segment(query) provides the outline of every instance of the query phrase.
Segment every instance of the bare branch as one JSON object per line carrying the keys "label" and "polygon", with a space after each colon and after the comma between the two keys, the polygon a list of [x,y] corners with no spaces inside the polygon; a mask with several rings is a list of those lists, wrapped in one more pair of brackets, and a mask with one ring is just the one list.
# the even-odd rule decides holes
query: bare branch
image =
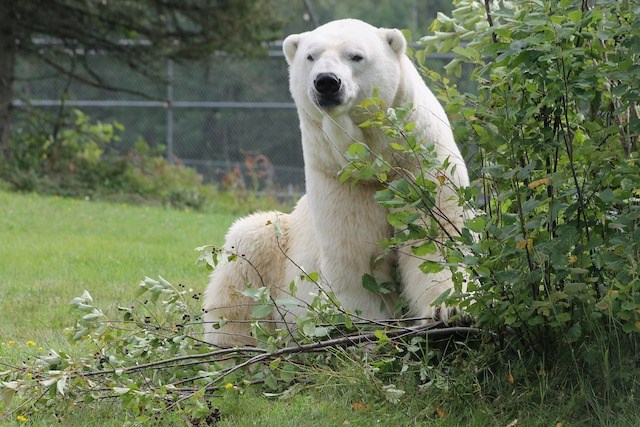
{"label": "bare branch", "polygon": [[[487,22],[492,29],[494,25],[490,6],[490,0],[484,0],[484,4],[487,17]],[[492,30],[492,40],[495,44],[497,41],[497,35]]]}

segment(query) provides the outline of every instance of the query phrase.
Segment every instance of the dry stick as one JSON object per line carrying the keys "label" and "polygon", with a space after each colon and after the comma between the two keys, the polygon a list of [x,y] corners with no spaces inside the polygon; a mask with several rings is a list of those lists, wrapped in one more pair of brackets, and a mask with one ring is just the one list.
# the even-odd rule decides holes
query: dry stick
{"label": "dry stick", "polygon": [[[413,328],[409,326],[403,326],[399,323],[402,323],[434,320],[430,317],[406,317],[387,319],[369,319],[357,316],[352,313],[345,313],[359,320],[350,322],[354,325],[372,326],[375,325],[387,328],[413,330]],[[238,319],[228,321],[228,323],[252,323],[256,320],[248,319],[244,320]],[[282,323],[282,320],[260,319],[259,323]],[[319,326],[345,326],[344,323],[337,324],[329,323],[320,323]],[[192,325],[199,324],[218,323],[220,322],[193,322]],[[429,325],[432,327],[436,327],[440,326],[442,322],[435,323]],[[287,323],[291,325],[296,323],[288,321]],[[344,310],[339,312],[345,314]],[[193,338],[190,335],[189,338]]]}
{"label": "dry stick", "polygon": [[[307,352],[311,352],[329,347],[336,347],[345,344],[350,344],[355,345],[364,342],[374,341],[378,339],[373,331],[353,336],[349,335],[308,344],[304,344],[297,347],[285,347],[270,353],[265,353],[257,355],[241,364],[236,366],[229,370],[229,373],[240,368],[263,360],[288,354],[294,354]],[[427,325],[418,327],[409,330],[405,329],[389,332],[385,334],[388,338],[400,338],[424,333],[428,336],[436,337],[441,336],[452,335],[458,333],[476,333],[485,332],[482,329],[470,327],[452,327],[440,328],[433,325]],[[442,325],[441,322],[435,325]]]}
{"label": "dry stick", "polygon": [[[209,352],[207,353],[178,356],[144,364],[122,368],[122,372],[133,372],[149,368],[160,367],[164,365],[184,360],[203,359],[220,355],[226,355],[232,353],[244,352],[267,353],[267,350],[254,347],[240,347],[238,348],[226,348]],[[115,368],[110,370],[92,371],[76,375],[79,376],[86,377],[99,375],[112,374],[116,372]]]}
{"label": "dry stick", "polygon": [[[275,353],[267,353],[267,350],[254,347],[240,347],[238,348],[225,348],[201,354],[185,355],[134,366],[122,368],[122,372],[133,372],[150,368],[162,368],[166,365],[186,360],[190,361],[209,358],[209,357],[222,356],[245,352],[262,353],[272,358]],[[424,330],[427,331],[427,335],[452,334],[466,331],[470,333],[474,333],[482,331],[481,329],[466,327],[453,327],[441,328],[443,322],[423,326],[414,328],[409,327],[395,326],[389,324],[392,320],[386,320],[375,322],[379,326],[400,328],[386,335],[390,338],[395,338],[407,335],[417,334]],[[285,349],[294,351],[286,351],[285,353],[312,351],[311,348],[321,349],[327,347],[347,342],[355,345],[360,343],[364,340],[370,340],[370,336],[376,337],[373,333],[352,336],[348,335],[343,337],[325,341],[321,341],[311,344],[306,344],[295,347],[288,347]],[[111,369],[107,370],[87,372],[76,376],[88,377],[115,373],[117,369]],[[402,319],[403,321],[424,320],[421,316],[412,318]],[[353,324],[371,324],[371,321],[364,320]]]}
{"label": "dry stick", "polygon": [[[353,335],[321,341],[309,344],[305,344],[295,347],[285,347],[269,353],[264,352],[226,370],[207,385],[203,389],[209,389],[220,380],[232,373],[238,370],[272,358],[276,358],[283,355],[310,352],[315,352],[330,347],[335,347],[343,345],[356,345],[365,342],[372,342],[378,339],[374,332],[370,332],[353,336]],[[438,337],[451,335],[459,333],[475,334],[487,331],[481,329],[470,327],[456,327],[436,328],[444,323],[441,322],[434,325],[427,325],[414,328],[409,330],[405,329],[389,332],[385,334],[388,338],[402,338],[408,336],[414,336],[423,333],[427,336]],[[181,398],[166,408],[168,410],[192,397],[197,392],[193,392]]]}

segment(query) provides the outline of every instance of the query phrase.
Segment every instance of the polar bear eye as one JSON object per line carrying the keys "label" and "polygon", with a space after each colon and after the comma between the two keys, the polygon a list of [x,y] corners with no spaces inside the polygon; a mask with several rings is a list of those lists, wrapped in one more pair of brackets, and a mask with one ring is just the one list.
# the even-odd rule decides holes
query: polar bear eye
{"label": "polar bear eye", "polygon": [[313,62],[314,60],[314,59],[312,55],[308,55],[307,58],[307,60]]}
{"label": "polar bear eye", "polygon": [[351,60],[355,62],[359,62],[363,60],[364,59],[361,55],[357,54],[355,54],[351,56]]}

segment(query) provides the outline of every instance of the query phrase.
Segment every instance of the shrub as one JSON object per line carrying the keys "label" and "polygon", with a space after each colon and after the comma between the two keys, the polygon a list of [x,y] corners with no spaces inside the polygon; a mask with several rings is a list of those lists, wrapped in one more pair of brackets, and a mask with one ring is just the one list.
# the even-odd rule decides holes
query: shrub
{"label": "shrub", "polygon": [[433,73],[429,75],[442,84],[441,95],[455,121],[455,131],[467,143],[478,147],[479,183],[482,187],[482,211],[473,228],[482,233],[481,242],[473,246],[474,256],[470,261],[479,277],[473,304],[468,304],[481,323],[517,327],[533,345],[544,343],[537,337],[549,329],[561,333],[568,342],[577,342],[591,319],[608,321],[629,333],[640,331],[640,281],[638,263],[640,249],[638,149],[637,142],[640,124],[637,113],[640,92],[638,84],[640,29],[633,26],[639,10],[625,2],[604,1],[591,8],[568,1],[552,2],[490,2],[488,19],[482,21],[477,17],[486,7],[476,1],[459,1],[452,18],[441,16],[434,23],[435,36],[425,38],[426,52],[452,50],[460,55],[447,66],[450,71],[457,72],[464,61],[476,65],[473,77],[478,83],[478,94],[461,94]]}
{"label": "shrub", "polygon": [[205,184],[201,175],[195,170],[167,160],[163,155],[164,147],[151,148],[144,140],[139,138],[132,149],[126,150],[118,147],[124,127],[117,122],[109,123],[94,120],[79,110],[73,110],[73,120],[66,118],[55,125],[53,131],[47,131],[45,124],[51,119],[44,115],[26,114],[15,128],[10,141],[10,156],[0,171],[0,176],[14,189],[20,191],[30,191],[67,196],[160,204],[171,207],[232,212],[244,212],[260,207],[277,206],[276,201],[267,196],[258,197],[250,191],[237,190],[223,195],[214,184]]}
{"label": "shrub", "polygon": [[[356,142],[346,154],[351,161],[341,179],[376,178],[387,187],[376,195],[382,205],[393,208],[388,220],[398,230],[386,245],[390,251],[410,244],[416,257],[439,251],[447,261],[441,265],[428,260],[420,266],[426,274],[450,268],[457,288],[438,299],[460,306],[475,319],[478,326],[502,338],[487,340],[484,363],[502,371],[504,367],[493,352],[503,349],[513,356],[507,359],[511,370],[517,365],[527,372],[552,371],[567,383],[586,388],[597,399],[624,398],[637,387],[639,379],[637,350],[640,343],[640,155],[637,144],[640,127],[638,116],[640,64],[638,60],[640,31],[637,26],[639,9],[627,2],[603,1],[590,8],[586,2],[484,2],[460,0],[450,18],[440,14],[432,27],[435,35],[422,38],[425,48],[414,54],[451,115],[457,139],[474,157],[475,188],[458,190],[460,203],[475,203],[476,215],[467,221],[461,235],[442,240],[439,216],[431,211],[440,183],[426,176],[406,177],[399,171],[391,171],[387,163]],[[397,139],[391,146],[402,155],[420,156],[423,167],[434,177],[450,167],[433,156],[432,141],[416,141],[412,134],[411,105],[390,109],[375,98],[364,105],[373,117],[365,125],[374,125]],[[471,77],[477,83],[477,92],[461,93],[453,83],[424,65],[428,54],[433,52],[458,54],[444,69],[459,76],[463,65],[473,67]],[[485,383],[489,391],[497,384]]]}
{"label": "shrub", "polygon": [[[459,73],[463,64],[473,66],[472,78],[477,82],[477,93],[461,93],[445,78],[424,67],[426,75],[439,89],[439,95],[452,118],[458,140],[477,151],[478,217],[467,225],[481,236],[477,243],[461,245],[464,262],[473,276],[467,298],[454,298],[476,319],[479,326],[517,338],[510,341],[514,349],[538,353],[538,362],[548,367],[566,359],[594,384],[599,384],[603,371],[608,378],[607,384],[594,393],[601,397],[637,386],[637,352],[640,341],[640,169],[638,105],[640,101],[640,29],[637,25],[640,10],[633,2],[599,1],[590,7],[588,2],[558,1],[484,2],[459,0],[450,18],[441,14],[433,24],[434,35],[422,39],[425,48],[417,57],[423,60],[428,53],[454,51],[457,55],[446,68],[449,73]],[[610,368],[614,358],[617,368]]]}

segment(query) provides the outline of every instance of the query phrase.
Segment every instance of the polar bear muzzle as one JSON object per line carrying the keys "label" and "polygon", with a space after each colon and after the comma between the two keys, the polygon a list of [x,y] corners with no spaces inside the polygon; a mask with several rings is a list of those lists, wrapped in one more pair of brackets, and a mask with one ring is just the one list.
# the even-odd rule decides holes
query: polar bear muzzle
{"label": "polar bear muzzle", "polygon": [[327,108],[333,107],[342,104],[342,81],[333,73],[328,73],[324,72],[318,74],[314,80],[313,84],[315,91],[315,101],[320,107]]}

